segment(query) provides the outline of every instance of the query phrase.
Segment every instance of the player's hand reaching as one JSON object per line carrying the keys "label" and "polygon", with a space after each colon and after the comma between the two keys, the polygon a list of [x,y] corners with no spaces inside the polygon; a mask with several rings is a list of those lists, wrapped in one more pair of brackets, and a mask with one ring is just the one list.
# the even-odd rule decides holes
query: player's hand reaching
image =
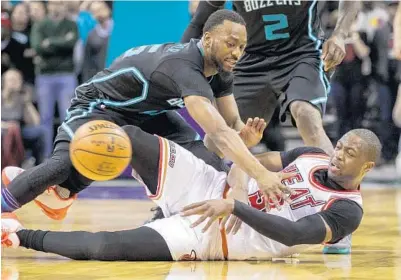
{"label": "player's hand reaching", "polygon": [[324,70],[327,71],[331,70],[334,67],[341,63],[345,56],[345,45],[344,40],[341,36],[337,35],[332,35],[323,45],[322,53],[321,58],[323,60],[324,64]]}
{"label": "player's hand reaching", "polygon": [[292,173],[284,173],[280,172],[276,173],[272,172],[266,172],[264,178],[257,180],[259,188],[262,192],[265,199],[265,203],[266,211],[270,211],[272,203],[276,209],[281,210],[281,198],[288,203],[292,203],[290,197],[293,192],[289,187],[285,186],[281,181],[291,177],[295,175]]}
{"label": "player's hand reaching", "polygon": [[[242,223],[242,221],[238,218],[232,214],[231,215],[225,216],[220,224],[221,229],[225,228],[228,235],[231,231],[234,234],[236,234],[240,228]],[[248,203],[248,191],[244,189],[239,188],[235,188],[231,190],[232,191],[228,194],[227,198],[237,200],[246,204]]]}
{"label": "player's hand reaching", "polygon": [[253,119],[251,118],[248,119],[246,125],[240,130],[239,135],[247,147],[250,148],[258,144],[260,141],[263,135],[263,133],[267,125],[264,119],[261,119],[257,117]]}
{"label": "player's hand reaching", "polygon": [[181,212],[181,216],[185,217],[195,215],[201,215],[198,220],[191,224],[192,228],[197,226],[204,222],[209,217],[207,224],[203,227],[202,232],[206,232],[211,225],[219,218],[229,215],[233,212],[234,208],[234,199],[221,199],[219,200],[208,200],[191,204],[183,208]]}

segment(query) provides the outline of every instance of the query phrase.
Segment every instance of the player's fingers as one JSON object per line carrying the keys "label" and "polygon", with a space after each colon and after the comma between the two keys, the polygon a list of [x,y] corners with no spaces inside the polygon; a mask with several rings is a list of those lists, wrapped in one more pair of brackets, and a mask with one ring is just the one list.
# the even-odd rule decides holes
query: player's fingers
{"label": "player's fingers", "polygon": [[198,202],[190,204],[182,208],[184,209],[181,210],[182,212],[185,211],[196,208],[205,204],[207,202],[205,201],[200,201],[202,202]]}
{"label": "player's fingers", "polygon": [[246,125],[247,126],[252,126],[253,120],[252,118],[248,118]]}
{"label": "player's fingers", "polygon": [[214,210],[210,209],[204,213],[200,218],[193,223],[191,225],[192,228],[197,226],[203,222],[209,217],[213,216],[213,211]]}
{"label": "player's fingers", "polygon": [[270,211],[271,209],[270,205],[270,201],[272,201],[274,196],[275,196],[273,192],[271,191],[265,191],[264,193],[265,199],[265,203],[266,211]]}
{"label": "player's fingers", "polygon": [[286,195],[278,188],[277,187],[274,193],[274,194],[271,199],[272,199],[273,204],[274,204],[276,209],[281,210],[280,199],[279,201],[278,197],[283,197]]}
{"label": "player's fingers", "polygon": [[330,46],[328,46],[328,50],[326,55],[324,59],[324,63],[325,69],[326,71],[331,68],[331,66],[335,49],[336,48],[332,45],[334,44],[330,44]]}
{"label": "player's fingers", "polygon": [[264,119],[260,119],[258,123],[256,128],[259,133],[263,132],[264,128],[266,124],[265,120]]}
{"label": "player's fingers", "polygon": [[333,67],[334,67],[342,62],[343,58],[344,58],[345,54],[341,48],[337,48],[333,61]]}
{"label": "player's fingers", "polygon": [[324,60],[327,54],[328,50],[328,42],[325,42],[323,45],[322,50],[321,59]]}
{"label": "player's fingers", "polygon": [[215,221],[217,218],[217,216],[216,215],[212,215],[209,219],[207,223],[202,230],[202,232],[206,232],[209,228]]}
{"label": "player's fingers", "polygon": [[229,234],[233,228],[236,222],[237,219],[238,218],[233,215],[230,215],[230,218],[228,224],[226,228],[226,233]]}
{"label": "player's fingers", "polygon": [[186,210],[181,212],[181,216],[185,217],[188,216],[195,215],[199,215],[203,213],[209,209],[209,206],[206,204],[204,204],[191,209]]}
{"label": "player's fingers", "polygon": [[260,120],[258,117],[255,117],[253,121],[252,127],[255,128],[256,128]]}
{"label": "player's fingers", "polygon": [[238,231],[240,228],[242,224],[242,221],[241,220],[237,218],[236,221],[235,225],[232,232],[233,232],[233,235],[235,235]]}

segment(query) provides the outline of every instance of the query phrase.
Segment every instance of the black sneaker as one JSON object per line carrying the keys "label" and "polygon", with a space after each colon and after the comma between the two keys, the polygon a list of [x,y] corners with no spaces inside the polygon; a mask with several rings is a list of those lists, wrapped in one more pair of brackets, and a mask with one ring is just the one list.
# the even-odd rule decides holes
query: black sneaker
{"label": "black sneaker", "polygon": [[145,224],[152,222],[156,220],[165,218],[161,208],[157,206],[158,207],[154,207],[150,209],[152,210],[150,211],[155,212],[153,218],[150,219],[146,221],[145,221],[144,225]]}

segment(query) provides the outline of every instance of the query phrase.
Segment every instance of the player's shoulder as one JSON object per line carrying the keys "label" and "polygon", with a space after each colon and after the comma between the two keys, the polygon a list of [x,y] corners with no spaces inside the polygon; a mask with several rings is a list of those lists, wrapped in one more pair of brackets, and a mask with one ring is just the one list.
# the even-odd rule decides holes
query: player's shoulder
{"label": "player's shoulder", "polygon": [[159,65],[162,66],[169,65],[173,67],[182,67],[186,69],[190,68],[197,69],[203,69],[203,49],[198,46],[199,40],[192,39],[189,43],[177,43],[166,45],[161,52],[160,61]]}
{"label": "player's shoulder", "polygon": [[325,151],[319,148],[315,147],[299,147],[299,158],[305,158],[324,159],[329,159],[330,157]]}
{"label": "player's shoulder", "polygon": [[321,148],[309,146],[305,146],[307,147],[299,147],[292,150],[291,152],[298,155],[297,158],[306,158],[325,159],[329,159],[329,155],[323,150]]}

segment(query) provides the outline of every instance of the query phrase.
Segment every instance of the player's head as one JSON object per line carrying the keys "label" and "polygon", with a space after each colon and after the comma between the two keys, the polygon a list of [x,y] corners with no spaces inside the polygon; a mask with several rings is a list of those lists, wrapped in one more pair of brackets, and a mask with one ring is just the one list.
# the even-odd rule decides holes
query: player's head
{"label": "player's head", "polygon": [[216,67],[218,71],[224,71],[228,72],[232,71],[235,65],[243,53],[247,42],[247,34],[244,19],[237,13],[233,11],[224,9],[215,12],[209,17],[204,26],[202,40],[205,53],[205,58]]}
{"label": "player's head", "polygon": [[329,177],[341,184],[344,188],[351,189],[356,189],[367,172],[371,170],[380,156],[382,147],[380,141],[375,133],[367,129],[354,129],[345,134],[337,143],[333,154],[331,158],[328,171]]}

